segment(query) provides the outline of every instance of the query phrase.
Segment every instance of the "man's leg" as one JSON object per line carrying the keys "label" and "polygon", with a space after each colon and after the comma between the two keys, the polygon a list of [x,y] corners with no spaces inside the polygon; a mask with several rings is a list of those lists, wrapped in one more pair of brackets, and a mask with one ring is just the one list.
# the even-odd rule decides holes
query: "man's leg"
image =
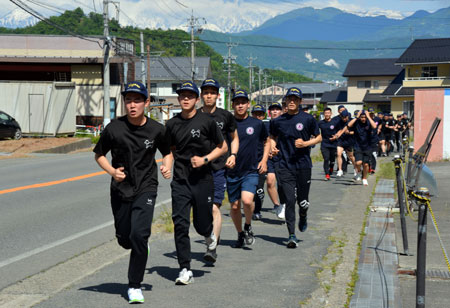
{"label": "man's leg", "polygon": [[297,198],[297,202],[299,206],[299,230],[302,232],[306,231],[307,227],[307,212],[309,208],[309,194],[311,182],[311,167],[306,169],[301,169],[297,170],[296,178]]}
{"label": "man's leg", "polygon": [[280,169],[279,172],[280,176],[278,178],[281,187],[282,187],[286,205],[285,214],[286,219],[286,223],[289,235],[295,235],[295,219],[296,219],[295,215],[296,189],[296,178],[294,172],[290,170],[284,169]]}
{"label": "man's leg", "polygon": [[330,154],[330,176],[334,168],[336,156],[337,149],[335,148],[329,148]]}
{"label": "man's leg", "polygon": [[277,190],[277,185],[276,176],[274,172],[271,172],[267,174],[266,182],[268,194],[273,204],[276,206],[280,204],[279,200],[279,196]]}
{"label": "man's leg", "polygon": [[111,205],[114,218],[115,234],[118,241],[119,245],[125,249],[131,249],[130,233],[131,231],[131,206],[130,202],[124,202],[121,198],[117,192],[111,191]]}
{"label": "man's leg", "polygon": [[185,268],[190,271],[191,254],[191,250],[189,234],[191,204],[191,193],[187,181],[172,181],[171,185],[172,191],[172,218],[174,225],[174,235],[178,261],[181,269]]}
{"label": "man's leg", "polygon": [[343,170],[342,171],[343,165],[343,160],[342,156],[344,149],[343,147],[339,146],[337,146],[337,157],[338,169],[337,176],[342,176]]}
{"label": "man's leg", "polygon": [[323,147],[322,145],[321,150],[321,151],[323,158],[323,167],[325,175],[329,175],[330,165],[329,163],[330,159],[330,153],[331,155],[329,148]]}
{"label": "man's leg", "polygon": [[213,231],[218,240],[221,232],[222,222],[222,218],[220,209],[222,202],[224,198],[224,194],[226,189],[226,183],[225,170],[221,169],[213,173],[214,181],[214,202],[212,210],[213,220]]}
{"label": "man's leg", "polygon": [[207,180],[203,180],[195,183],[190,183],[190,187],[193,195],[193,221],[194,227],[197,233],[205,237],[209,237],[214,229],[212,225],[213,221],[212,211],[214,191],[214,186],[212,182]]}
{"label": "man's leg", "polygon": [[148,247],[148,242],[151,232],[151,227],[156,199],[156,192],[148,192],[140,195],[131,205],[131,226],[130,239],[132,248],[130,256],[129,268],[128,272],[129,286],[131,288],[140,288],[144,275],[147,262],[149,245]]}
{"label": "man's leg", "polygon": [[[266,178],[266,173],[262,174],[259,174],[258,179],[258,183],[256,189],[256,193],[254,196],[254,209],[253,213],[255,214],[259,214],[260,215],[265,195],[264,189],[264,185]],[[244,209],[245,211],[245,206]]]}

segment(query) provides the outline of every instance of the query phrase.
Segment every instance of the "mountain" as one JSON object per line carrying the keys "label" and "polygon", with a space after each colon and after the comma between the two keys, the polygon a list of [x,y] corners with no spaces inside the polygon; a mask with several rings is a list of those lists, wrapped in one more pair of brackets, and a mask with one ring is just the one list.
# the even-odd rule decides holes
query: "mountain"
{"label": "mountain", "polygon": [[0,19],[0,27],[11,28],[20,28],[35,25],[38,21],[38,19],[19,9],[15,9],[10,12]]}
{"label": "mountain", "polygon": [[408,17],[401,19],[388,18],[385,16],[361,16],[330,7],[322,9],[315,9],[311,7],[297,9],[270,19],[252,30],[239,33],[239,35],[264,35],[291,41],[311,40],[330,41],[363,40],[377,40],[391,38],[418,36],[445,37],[450,35],[450,8],[445,8],[432,13],[421,10]]}
{"label": "mountain", "polygon": [[[237,56],[236,62],[243,66],[248,66],[248,57],[258,58],[252,63],[258,67],[278,69],[300,74],[316,80],[343,80],[342,74],[349,60],[353,58],[396,58],[412,43],[408,37],[394,40],[389,39],[377,41],[344,41],[340,42],[330,41],[306,40],[294,42],[268,36],[254,35],[233,35],[209,31],[205,31],[200,37],[202,41],[206,43],[222,55],[226,55],[228,51],[226,43],[230,41],[239,44],[232,49],[232,54]],[[351,50],[356,48],[366,48],[375,50]],[[382,49],[386,47],[400,49]]]}

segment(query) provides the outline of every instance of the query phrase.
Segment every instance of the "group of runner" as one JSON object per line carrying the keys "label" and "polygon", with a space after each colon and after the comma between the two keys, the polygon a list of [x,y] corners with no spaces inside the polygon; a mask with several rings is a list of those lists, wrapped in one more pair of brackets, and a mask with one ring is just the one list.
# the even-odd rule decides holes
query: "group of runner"
{"label": "group of runner", "polygon": [[[204,236],[206,245],[205,261],[213,263],[217,260],[217,246],[220,240],[222,219],[220,210],[226,190],[231,207],[230,214],[237,233],[237,240],[232,247],[238,248],[256,243],[251,221],[261,219],[261,210],[264,198],[264,182],[267,181],[267,191],[274,205],[274,211],[278,218],[285,219],[288,231],[287,248],[295,248],[299,245],[296,233],[296,202],[298,206],[298,228],[302,233],[306,231],[312,163],[310,155],[311,147],[320,142],[324,160],[324,168],[327,180],[334,167],[334,157],[338,158],[338,176],[342,176],[343,162],[340,155],[345,152],[362,175],[364,186],[374,148],[373,139],[381,122],[370,117],[368,112],[359,111],[353,120],[345,108],[339,108],[339,115],[332,119],[329,107],[324,112],[325,118],[318,123],[314,117],[301,109],[302,91],[294,87],[287,90],[283,105],[273,102],[269,107],[271,121],[262,121],[266,115],[266,109],[260,105],[253,106],[250,114],[251,102],[245,90],[235,90],[232,99],[233,114],[216,106],[219,95],[219,83],[213,79],[205,79],[199,89],[195,83],[188,81],[183,83],[177,91],[181,112],[162,125],[146,116],[145,109],[150,103],[148,91],[142,83],[136,81],[128,83],[122,93],[127,114],[112,121],[105,128],[94,150],[97,163],[111,176],[110,195],[117,240],[122,247],[131,250],[128,273],[128,295],[130,303],[144,302],[141,285],[150,248],[148,244],[156,199],[158,182],[155,156],[157,148],[163,156],[159,170],[164,178],[171,179],[172,211],[175,245],[180,271],[175,283],[179,285],[186,285],[194,281],[191,265],[191,250],[189,234],[191,209],[193,214],[193,225],[198,234]],[[111,163],[105,156],[111,151]],[[196,108],[201,98],[203,104],[201,108]],[[355,147],[355,159],[351,148]],[[244,213],[244,223],[242,217],[241,206]]]}
{"label": "group of runner", "polygon": [[332,111],[329,107],[324,109],[324,119],[319,122],[319,126],[322,134],[321,152],[324,159],[323,165],[325,176],[325,180],[329,180],[334,168],[335,162],[337,159],[337,167],[336,178],[342,177],[347,170],[347,164],[350,162],[354,167],[354,180],[358,182],[362,181],[363,186],[368,186],[367,177],[369,173],[375,173],[377,158],[379,156],[388,156],[390,152],[394,151],[394,144],[398,153],[402,150],[402,139],[409,136],[409,131],[411,125],[406,113],[397,116],[397,120],[394,120],[392,113],[387,113],[379,112],[375,114],[374,109],[370,107],[368,110],[355,110],[353,119],[346,108],[342,104],[338,108],[338,115],[332,117]]}

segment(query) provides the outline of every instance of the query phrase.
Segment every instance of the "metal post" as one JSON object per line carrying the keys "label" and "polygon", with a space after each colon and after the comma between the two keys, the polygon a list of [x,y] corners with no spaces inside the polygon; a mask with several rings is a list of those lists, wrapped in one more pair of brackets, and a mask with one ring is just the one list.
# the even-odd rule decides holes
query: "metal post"
{"label": "metal post", "polygon": [[103,85],[104,90],[103,103],[103,126],[105,127],[110,121],[110,89],[109,91],[110,85],[109,57],[110,44],[108,20],[109,19],[108,12],[108,6],[109,0],[103,0],[103,7],[104,29],[104,62]]}
{"label": "metal post", "polygon": [[416,192],[414,196],[418,200],[419,206],[418,233],[417,259],[416,282],[416,308],[425,308],[425,295],[426,273],[426,248],[427,226],[427,206],[429,191],[425,188],[420,188],[420,191]]}
{"label": "metal post", "polygon": [[140,40],[141,58],[141,80],[143,84],[146,84],[146,73],[144,61],[144,40],[143,33],[141,30],[140,35]]}
{"label": "metal post", "polygon": [[195,19],[193,15],[193,9],[190,21],[191,23],[191,76],[192,82],[194,82],[195,76],[195,44],[194,35]]}
{"label": "metal post", "polygon": [[402,235],[403,246],[405,255],[409,255],[408,241],[407,234],[407,230],[405,217],[406,201],[404,197],[403,183],[401,174],[401,170],[400,165],[402,162],[399,155],[396,155],[394,158],[395,169],[397,185],[397,189],[398,199],[400,211],[400,216]]}
{"label": "metal post", "polygon": [[413,164],[413,155],[414,147],[410,146],[408,149],[408,157],[407,172],[406,181],[407,185],[409,185],[411,181],[411,175]]}

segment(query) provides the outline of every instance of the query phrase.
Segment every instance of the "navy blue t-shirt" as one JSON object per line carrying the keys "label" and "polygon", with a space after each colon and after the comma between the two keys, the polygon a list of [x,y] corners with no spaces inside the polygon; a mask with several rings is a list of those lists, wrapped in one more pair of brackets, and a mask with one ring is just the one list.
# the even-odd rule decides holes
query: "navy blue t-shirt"
{"label": "navy blue t-shirt", "polygon": [[300,148],[295,148],[295,140],[300,138],[305,141],[311,140],[311,136],[318,136],[320,133],[318,124],[313,116],[304,112],[300,112],[294,115],[290,115],[286,113],[271,121],[271,135],[277,138],[277,144],[280,151],[280,160],[279,165],[281,169],[288,169],[292,170],[297,169],[303,169],[312,168],[312,162],[310,156],[310,147]]}
{"label": "navy blue t-shirt", "polygon": [[252,117],[248,116],[244,120],[236,119],[238,136],[239,138],[239,149],[237,155],[235,167],[227,170],[227,175],[230,177],[241,177],[251,173],[257,172],[258,163],[262,160],[258,156],[258,146],[264,143],[268,136],[268,134],[262,121]]}
{"label": "navy blue t-shirt", "polygon": [[371,139],[372,135],[373,129],[368,120],[364,123],[363,123],[358,119],[353,125],[352,129],[355,131],[354,138],[355,138],[355,142],[354,146],[356,150],[365,151],[370,150],[373,144]]}
{"label": "navy blue t-shirt", "polygon": [[377,145],[379,141],[378,129],[381,124],[382,120],[379,117],[375,116],[374,115],[373,121],[374,121],[376,125],[376,129],[373,129],[372,132],[372,137],[371,141],[372,145]]}
{"label": "navy blue t-shirt", "polygon": [[[346,147],[350,147],[354,145],[354,136],[351,134],[345,133],[341,135],[341,136],[338,140],[338,146]],[[339,116],[337,116],[333,118],[333,119],[337,117],[339,119],[338,126],[338,131],[342,129],[347,126],[347,125],[351,120],[350,116],[347,122],[343,121]]]}
{"label": "navy blue t-shirt", "polygon": [[330,141],[330,137],[331,138],[336,134],[338,130],[338,126],[340,119],[335,117],[334,117],[327,121],[323,120],[319,121],[318,125],[320,129],[322,137],[321,147],[330,148],[336,148],[337,146],[337,140]]}

